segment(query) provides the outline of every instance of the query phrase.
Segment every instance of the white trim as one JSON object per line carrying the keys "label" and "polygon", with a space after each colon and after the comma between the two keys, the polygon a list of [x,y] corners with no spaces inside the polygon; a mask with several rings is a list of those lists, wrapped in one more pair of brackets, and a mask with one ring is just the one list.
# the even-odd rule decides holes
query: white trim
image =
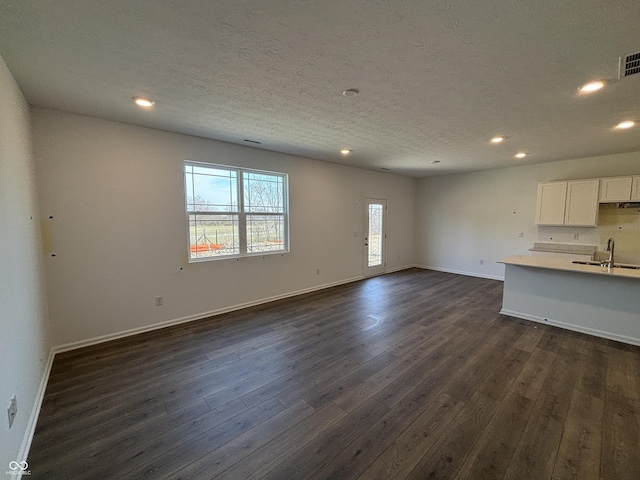
{"label": "white trim", "polygon": [[[18,458],[22,460],[27,460],[40,412],[43,402],[45,393],[52,367],[55,353],[53,348],[51,349],[45,365],[39,387],[35,397],[31,413],[19,452]],[[23,477],[21,475],[16,478]]]}
{"label": "white trim", "polygon": [[[57,346],[52,349],[53,354],[65,352],[134,335],[206,318],[250,307],[321,290],[345,284],[351,283],[365,279],[364,275],[347,279],[316,286],[244,303],[174,319],[146,326],[136,328],[70,343]],[[410,265],[395,268],[384,273],[385,274],[417,267],[414,265]]]}
{"label": "white trim", "polygon": [[640,346],[640,338],[636,338],[604,331],[587,327],[580,326],[563,322],[557,320],[551,319],[505,309],[501,309],[500,314],[540,323],[550,325],[569,330],[590,335],[617,341],[620,342]]}
{"label": "white trim", "polygon": [[362,280],[364,276],[359,276],[347,279],[299,290],[231,306],[200,313],[145,326],[114,333],[57,346],[53,350],[55,354],[77,349],[109,341],[126,337],[159,329],[206,318],[266,303],[316,291]]}
{"label": "white trim", "polygon": [[460,275],[469,276],[488,279],[495,280],[504,281],[504,276],[500,276],[492,275],[482,274],[475,272],[469,272],[450,269],[441,268],[437,267],[422,265],[416,265],[417,269],[418,268],[437,271],[446,273],[450,273]]}
{"label": "white trim", "polygon": [[397,272],[410,269],[413,268],[419,268],[415,265],[413,264],[411,265],[403,266],[399,267],[391,268],[393,269],[386,270],[384,274],[388,274]]}

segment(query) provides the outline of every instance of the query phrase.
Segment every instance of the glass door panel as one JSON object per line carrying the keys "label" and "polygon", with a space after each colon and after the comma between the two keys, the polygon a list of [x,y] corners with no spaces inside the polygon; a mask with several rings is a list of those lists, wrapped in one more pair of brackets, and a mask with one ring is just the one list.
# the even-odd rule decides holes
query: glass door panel
{"label": "glass door panel", "polygon": [[364,276],[370,276],[384,273],[385,267],[384,249],[385,243],[385,232],[384,228],[385,224],[386,204],[386,200],[366,199],[365,204],[365,227],[364,250]]}

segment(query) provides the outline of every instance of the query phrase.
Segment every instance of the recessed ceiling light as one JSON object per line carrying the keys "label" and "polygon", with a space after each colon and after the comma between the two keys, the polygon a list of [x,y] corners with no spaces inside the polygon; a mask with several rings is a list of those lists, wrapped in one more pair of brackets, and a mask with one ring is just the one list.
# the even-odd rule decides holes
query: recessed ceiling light
{"label": "recessed ceiling light", "polygon": [[635,122],[630,120],[626,121],[624,121],[619,123],[615,128],[618,129],[627,129],[633,127],[635,124]]}
{"label": "recessed ceiling light", "polygon": [[592,93],[597,91],[601,89],[605,86],[605,82],[603,81],[594,81],[586,84],[581,87],[580,87],[579,91],[582,93]]}
{"label": "recessed ceiling light", "polygon": [[351,153],[351,150],[346,148],[342,148],[344,149],[341,149],[340,153],[343,155],[347,155]]}
{"label": "recessed ceiling light", "polygon": [[141,107],[148,108],[153,106],[155,102],[153,100],[143,97],[133,97],[133,100],[135,104]]}
{"label": "recessed ceiling light", "polygon": [[354,88],[350,88],[343,91],[342,94],[344,96],[355,96],[359,94],[359,90]]}
{"label": "recessed ceiling light", "polygon": [[496,136],[491,139],[491,143],[497,144],[502,142],[504,141],[506,137],[502,136]]}
{"label": "recessed ceiling light", "polygon": [[520,152],[516,154],[515,157],[520,159],[526,157],[527,153],[523,152]]}

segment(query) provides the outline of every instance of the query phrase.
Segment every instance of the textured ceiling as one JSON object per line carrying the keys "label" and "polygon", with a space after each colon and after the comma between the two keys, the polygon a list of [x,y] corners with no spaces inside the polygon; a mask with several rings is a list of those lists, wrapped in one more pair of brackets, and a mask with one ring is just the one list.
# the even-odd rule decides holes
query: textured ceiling
{"label": "textured ceiling", "polygon": [[[30,104],[243,144],[244,138],[263,142],[260,148],[372,169],[389,168],[392,172],[416,177],[640,150],[640,127],[618,132],[611,128],[622,119],[640,120],[640,74],[617,81],[618,56],[640,51],[640,3],[636,0],[481,0],[477,1],[289,0],[98,0],[0,0],[0,52]],[[590,96],[578,95],[578,86],[597,77],[611,81],[605,89]],[[131,104],[134,95],[148,96],[157,102],[153,109],[145,112]],[[489,138],[499,134],[509,137],[500,145],[490,145]],[[347,98],[340,93],[347,88],[358,88],[361,94]],[[518,150],[530,153],[523,161],[512,158]],[[347,158],[338,153],[343,146],[354,150]]]}

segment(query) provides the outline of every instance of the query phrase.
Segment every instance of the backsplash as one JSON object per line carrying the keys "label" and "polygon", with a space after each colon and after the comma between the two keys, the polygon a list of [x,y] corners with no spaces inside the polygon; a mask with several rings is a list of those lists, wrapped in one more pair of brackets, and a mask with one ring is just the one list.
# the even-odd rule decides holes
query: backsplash
{"label": "backsplash", "polygon": [[600,238],[599,245],[604,249],[607,239],[611,237],[615,239],[615,248],[617,261],[621,263],[627,263],[640,264],[640,213],[637,209],[623,208],[618,208],[613,204],[601,204],[599,211],[599,218],[597,230]]}
{"label": "backsplash", "polygon": [[[623,263],[640,264],[640,212],[636,209],[629,208],[625,209],[619,208],[614,204],[601,204],[599,208],[598,226],[593,228],[575,227],[538,227],[537,241],[550,241],[562,243],[585,244],[598,245],[598,250],[604,252],[608,238],[614,238],[615,244],[616,262]],[[608,253],[602,253],[603,257],[608,257]]]}

